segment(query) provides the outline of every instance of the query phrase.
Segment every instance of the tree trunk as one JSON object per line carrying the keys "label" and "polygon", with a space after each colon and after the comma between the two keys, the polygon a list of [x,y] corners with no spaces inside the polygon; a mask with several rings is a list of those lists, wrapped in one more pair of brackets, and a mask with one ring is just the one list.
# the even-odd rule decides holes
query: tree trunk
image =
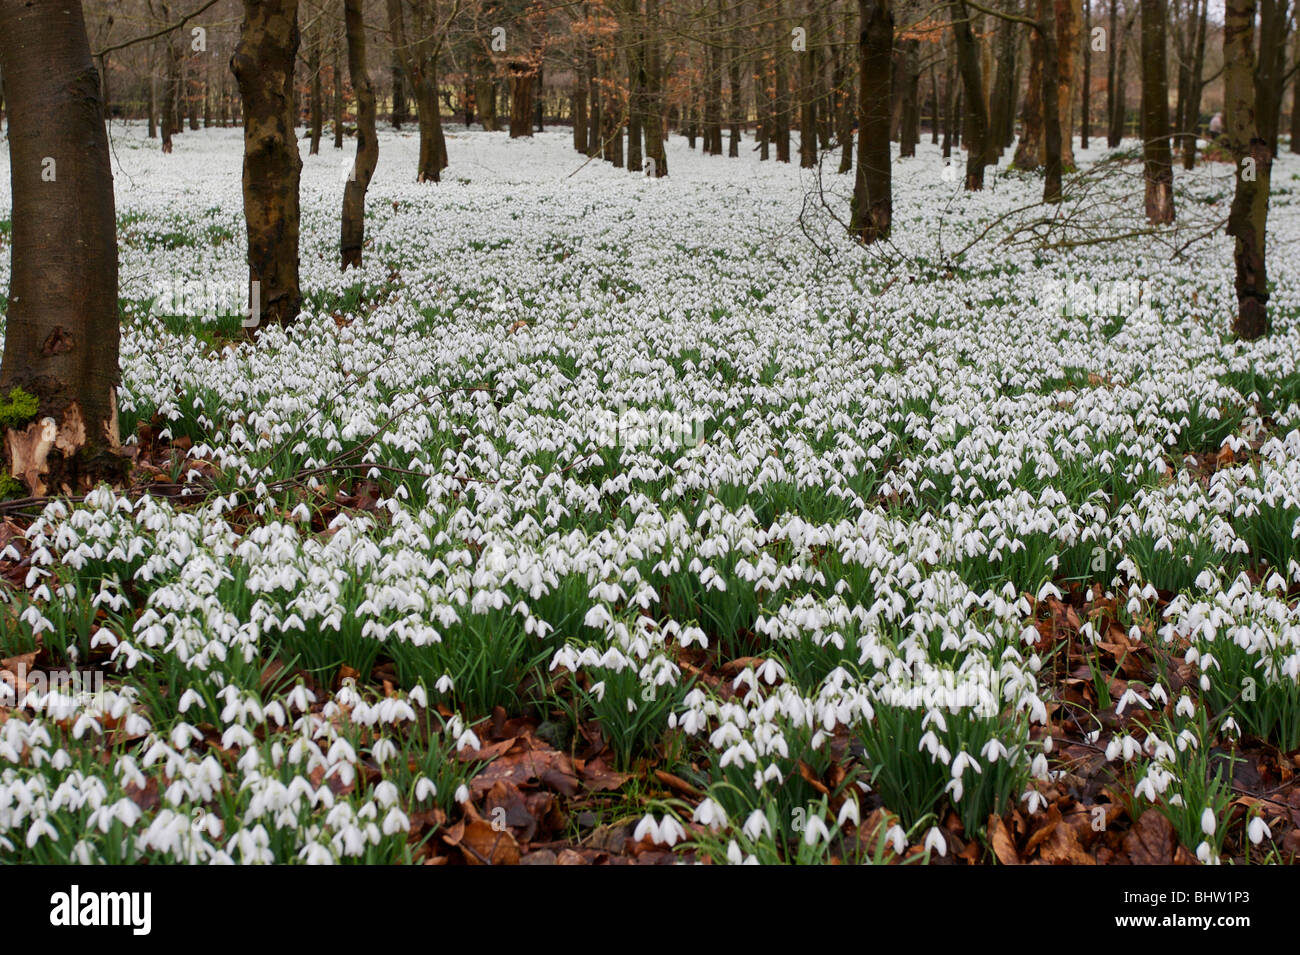
{"label": "tree trunk", "polygon": [[998,54],[995,75],[990,103],[990,127],[986,152],[986,164],[995,166],[1004,151],[1004,132],[1012,106],[1012,100],[1016,76],[1015,53],[1017,25],[1013,21],[1000,20],[997,26],[997,42]]}
{"label": "tree trunk", "polygon": [[965,116],[966,124],[965,143],[968,151],[965,184],[966,191],[980,191],[983,187],[983,173],[985,161],[985,145],[988,127],[987,105],[983,93],[983,85],[979,58],[968,12],[963,0],[949,0],[951,19],[957,54],[958,68],[962,79],[966,102]]}
{"label": "tree trunk", "polygon": [[446,146],[441,126],[441,107],[438,96],[437,63],[433,13],[423,2],[413,5],[415,41],[407,33],[403,0],[387,0],[389,31],[394,54],[401,67],[405,83],[416,103],[420,142],[417,175],[417,182],[439,182],[442,168],[447,166]]}
{"label": "tree trunk", "polygon": [[1055,22],[1057,7],[1053,0],[1039,0],[1039,31],[1042,45],[1041,99],[1043,116],[1043,162],[1045,171],[1043,201],[1049,203],[1059,202],[1062,197],[1062,173],[1064,162],[1062,143],[1063,136],[1060,119],[1059,70],[1058,28]]}
{"label": "tree trunk", "polygon": [[1256,117],[1258,89],[1254,44],[1255,0],[1226,0],[1223,45],[1223,58],[1225,65],[1225,129],[1229,147],[1236,161],[1235,192],[1229,215],[1228,234],[1234,237],[1235,287],[1239,307],[1233,323],[1233,331],[1240,338],[1253,340],[1268,334],[1270,322],[1267,311],[1268,293],[1265,252],[1266,226],[1273,154],[1266,140],[1259,134]]}
{"label": "tree trunk", "polygon": [[[169,154],[173,151],[173,135],[177,132],[178,98],[180,82],[180,57],[173,38],[169,37],[166,41],[167,65],[167,76],[165,82],[161,118],[161,147],[163,152]],[[168,17],[167,7],[163,6],[163,15]]]}
{"label": "tree trunk", "polygon": [[[1300,80],[1293,85],[1292,98],[1292,110],[1290,120],[1290,148],[1292,153],[1300,153]],[[1300,64],[1300,29],[1295,34],[1293,61]]]}
{"label": "tree trunk", "polygon": [[1187,101],[1184,110],[1183,128],[1186,133],[1182,155],[1183,168],[1189,170],[1194,168],[1197,149],[1200,123],[1200,107],[1204,86],[1203,78],[1208,14],[1208,0],[1200,0],[1197,9],[1196,33],[1192,55],[1192,64],[1189,72]]}
{"label": "tree trunk", "polygon": [[775,52],[775,92],[773,137],[775,142],[777,161],[789,163],[791,159],[791,142],[790,131],[791,99],[789,86],[788,65],[788,51],[790,53],[791,29],[784,15],[784,0],[777,0],[777,40]]}
{"label": "tree trunk", "polygon": [[309,155],[318,155],[323,126],[323,88],[321,74],[321,57],[322,29],[318,26],[310,51],[307,64],[311,77],[310,110],[311,122]]}
{"label": "tree trunk", "polygon": [[837,110],[838,139],[840,144],[841,156],[838,172],[844,174],[852,171],[854,142],[853,127],[857,99],[849,85],[850,67],[847,52],[841,57],[844,62],[837,72],[835,84],[838,99]]}
{"label": "tree trunk", "polygon": [[243,198],[248,237],[248,259],[250,270],[250,315],[246,322],[250,328],[266,321],[289,325],[299,315],[301,300],[299,281],[299,179],[302,165],[296,140],[292,101],[294,65],[299,45],[296,0],[244,0],[244,21],[231,64],[241,94],[244,130]]}
{"label": "tree trunk", "polygon": [[664,142],[663,61],[662,40],[657,32],[659,12],[659,0],[645,0],[646,32],[646,75],[645,112],[647,124],[645,131],[646,157],[653,165],[648,171],[654,179],[669,175]]}
{"label": "tree trunk", "polygon": [[860,21],[859,44],[859,106],[858,166],[851,206],[850,232],[867,245],[888,236],[892,220],[891,163],[889,136],[894,18],[890,0],[858,0]]}
{"label": "tree trunk", "polygon": [[1141,0],[1142,94],[1142,135],[1143,143],[1146,215],[1151,224],[1166,224],[1174,221],[1172,157],[1169,138],[1168,96],[1165,48],[1167,15],[1166,0]]}
{"label": "tree trunk", "polygon": [[390,67],[392,88],[392,100],[391,123],[395,130],[400,130],[402,126],[408,119],[408,107],[404,79],[400,65],[394,57]]}
{"label": "tree trunk", "polygon": [[146,105],[147,115],[147,136],[150,140],[158,137],[157,121],[157,75],[155,61],[155,48],[150,44],[148,65],[149,73],[148,81],[146,85],[147,100]]}
{"label": "tree trunk", "polygon": [[[817,120],[815,90],[815,55],[813,46],[814,38],[809,38],[806,48],[797,54],[799,63],[800,111],[800,168],[812,168],[816,166],[818,150],[817,145]],[[806,28],[811,28],[814,11],[810,2],[806,2],[803,21]]]}
{"label": "tree trunk", "polygon": [[1074,115],[1074,93],[1076,86],[1076,75],[1080,38],[1081,8],[1076,0],[1056,0],[1055,16],[1058,59],[1058,113],[1061,130],[1061,147],[1063,168],[1073,169],[1075,165],[1073,149]]}
{"label": "tree trunk", "polygon": [[1091,131],[1091,119],[1090,115],[1091,105],[1091,37],[1092,25],[1090,0],[1084,0],[1084,16],[1082,36],[1082,81],[1081,85],[1080,138],[1081,149],[1087,150]]}
{"label": "tree trunk", "polygon": [[902,60],[904,69],[901,125],[900,134],[900,157],[914,157],[919,139],[919,91],[920,75],[919,52],[919,38],[909,38],[903,41],[903,55]]}
{"label": "tree trunk", "polygon": [[1288,0],[1259,0],[1259,27],[1258,58],[1255,70],[1256,98],[1255,120],[1258,134],[1266,143],[1272,155],[1276,155],[1280,113],[1286,78],[1285,61],[1286,44],[1289,28]]}
{"label": "tree trunk", "polygon": [[339,38],[335,35],[332,46],[333,74],[333,119],[334,149],[343,149],[343,123],[345,100],[343,82],[343,75],[340,59],[340,45]]}
{"label": "tree trunk", "polygon": [[516,60],[509,64],[510,93],[511,105],[509,138],[531,137],[533,133],[532,122],[532,105],[534,82],[534,69],[528,61]]}
{"label": "tree trunk", "polygon": [[379,152],[376,127],[377,112],[375,94],[367,71],[365,27],[361,0],[344,0],[350,81],[357,101],[357,132],[356,156],[351,174],[345,185],[342,212],[341,235],[341,251],[342,269],[361,265],[365,223],[365,196],[377,163]]}
{"label": "tree trunk", "polygon": [[1109,41],[1113,46],[1118,48],[1115,54],[1116,64],[1108,130],[1108,144],[1110,148],[1117,148],[1122,141],[1123,133],[1127,117],[1126,87],[1125,80],[1127,51],[1126,38],[1138,9],[1135,4],[1133,12],[1116,34],[1114,26],[1116,13],[1112,7],[1112,31]]}
{"label": "tree trunk", "polygon": [[1012,161],[1017,169],[1032,170],[1039,168],[1043,160],[1040,150],[1044,142],[1043,108],[1044,104],[1043,84],[1044,66],[1044,35],[1041,28],[1041,13],[1040,9],[1040,29],[1031,30],[1029,37],[1029,60],[1028,83],[1023,107],[1022,132]]}
{"label": "tree trunk", "polygon": [[119,445],[116,391],[119,347],[116,226],[112,177],[99,77],[91,57],[80,0],[0,0],[0,66],[9,113],[9,140],[12,195],[12,265],[0,381],[0,392],[10,399],[17,388],[36,399],[29,415],[4,430],[4,455],[10,474],[22,481],[33,495],[87,491],[101,480],[121,481],[126,463],[113,453]]}
{"label": "tree trunk", "polygon": [[741,85],[741,59],[739,49],[739,35],[733,30],[731,34],[732,48],[728,51],[729,117],[730,133],[728,154],[729,158],[738,158],[744,120]]}
{"label": "tree trunk", "polygon": [[644,168],[642,145],[642,128],[645,121],[645,69],[644,30],[649,26],[640,23],[640,0],[626,0],[624,11],[626,35],[626,57],[629,98],[627,167],[629,172],[640,173]]}

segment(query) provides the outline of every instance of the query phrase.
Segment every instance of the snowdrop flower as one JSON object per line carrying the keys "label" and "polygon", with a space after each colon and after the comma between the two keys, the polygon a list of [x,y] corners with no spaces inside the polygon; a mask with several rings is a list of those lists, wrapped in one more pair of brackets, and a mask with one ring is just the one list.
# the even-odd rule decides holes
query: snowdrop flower
{"label": "snowdrop flower", "polygon": [[806,824],[803,839],[805,845],[812,846],[819,840],[830,842],[831,835],[824,821],[819,814],[810,814]]}
{"label": "snowdrop flower", "polygon": [[1248,837],[1252,843],[1258,845],[1266,838],[1272,839],[1272,834],[1270,829],[1261,816],[1256,815],[1252,817],[1247,827]]}
{"label": "snowdrop flower", "polygon": [[946,855],[946,842],[938,826],[929,828],[925,839],[923,847],[926,852],[935,852],[941,857]]}
{"label": "snowdrop flower", "polygon": [[1201,831],[1208,836],[1214,835],[1217,827],[1217,818],[1212,808],[1206,807],[1203,811],[1200,820]]}
{"label": "snowdrop flower", "polygon": [[892,848],[893,852],[897,855],[903,855],[906,850],[907,845],[906,840],[906,834],[900,825],[894,824],[886,832],[886,841]]}

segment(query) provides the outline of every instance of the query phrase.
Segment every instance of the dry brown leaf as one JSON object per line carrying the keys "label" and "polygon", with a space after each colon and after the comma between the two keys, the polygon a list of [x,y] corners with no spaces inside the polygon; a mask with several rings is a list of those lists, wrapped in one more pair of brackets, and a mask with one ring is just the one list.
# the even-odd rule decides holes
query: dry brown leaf
{"label": "dry brown leaf", "polygon": [[991,815],[988,822],[988,829],[995,855],[1003,865],[1018,865],[1022,864],[1020,857],[1015,847],[1014,841],[1003,820],[999,817]]}

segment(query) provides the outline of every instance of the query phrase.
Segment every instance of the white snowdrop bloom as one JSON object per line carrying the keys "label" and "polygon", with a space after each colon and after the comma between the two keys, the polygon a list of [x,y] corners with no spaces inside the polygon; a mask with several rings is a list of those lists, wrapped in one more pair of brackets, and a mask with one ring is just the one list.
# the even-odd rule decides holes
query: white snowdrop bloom
{"label": "white snowdrop bloom", "polygon": [[907,847],[906,834],[900,825],[894,824],[886,831],[886,841],[890,846],[896,855],[903,855]]}
{"label": "white snowdrop bloom", "polygon": [[705,799],[695,809],[692,817],[694,821],[699,822],[712,829],[725,828],[728,823],[728,817],[722,807],[711,799]]}
{"label": "white snowdrop bloom", "polygon": [[391,836],[403,832],[409,832],[410,824],[408,817],[401,812],[395,805],[387,814],[383,820],[382,831],[384,835]]}
{"label": "white snowdrop bloom", "polygon": [[946,856],[947,844],[941,831],[938,827],[931,827],[928,831],[923,846],[924,850],[928,852],[934,852],[941,856]]}
{"label": "white snowdrop bloom", "polygon": [[416,781],[414,792],[415,799],[422,802],[434,798],[437,793],[437,788],[435,784],[426,777],[420,776]]}
{"label": "white snowdrop bloom", "polygon": [[1272,834],[1270,829],[1261,816],[1256,815],[1252,817],[1247,827],[1248,837],[1252,843],[1258,845],[1266,838],[1272,839]]}
{"label": "white snowdrop bloom", "polygon": [[633,841],[640,842],[648,838],[652,842],[657,843],[660,841],[659,836],[659,826],[652,814],[647,814],[641,818],[633,832]]}
{"label": "white snowdrop bloom", "polygon": [[840,809],[837,818],[837,826],[843,828],[848,822],[852,822],[855,826],[860,824],[859,809],[856,799],[846,799]]}
{"label": "white snowdrop bloom", "polygon": [[1217,818],[1212,808],[1206,807],[1203,811],[1200,818],[1200,825],[1202,832],[1209,836],[1214,835],[1217,827]]}
{"label": "white snowdrop bloom", "polygon": [[830,832],[821,816],[817,814],[810,814],[807,820],[803,837],[804,845],[813,846],[819,841],[829,842],[831,838]]}
{"label": "white snowdrop bloom", "polygon": [[770,838],[773,834],[770,823],[763,811],[755,809],[747,818],[742,828],[743,834],[752,841],[757,841],[765,835]]}
{"label": "white snowdrop bloom", "polygon": [[458,804],[464,804],[470,801],[470,795],[468,787],[462,783],[457,789],[454,795],[454,801]]}

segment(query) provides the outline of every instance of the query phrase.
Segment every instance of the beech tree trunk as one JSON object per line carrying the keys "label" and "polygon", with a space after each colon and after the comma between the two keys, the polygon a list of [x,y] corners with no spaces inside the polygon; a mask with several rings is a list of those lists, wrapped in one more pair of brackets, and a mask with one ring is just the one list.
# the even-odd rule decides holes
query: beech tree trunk
{"label": "beech tree trunk", "polygon": [[903,41],[903,87],[900,135],[900,157],[914,157],[919,139],[919,88],[920,78],[919,39],[910,38]]}
{"label": "beech tree trunk", "polygon": [[1062,162],[1065,169],[1073,169],[1075,165],[1073,150],[1074,116],[1074,94],[1076,86],[1082,10],[1077,0],[1056,0],[1055,14],[1058,61],[1057,74],[1058,115],[1060,124]]}
{"label": "beech tree trunk", "polygon": [[648,26],[646,38],[646,72],[645,108],[647,125],[645,129],[646,158],[654,164],[648,171],[655,179],[669,175],[664,141],[663,62],[662,42],[655,27],[658,23],[659,9],[659,0],[645,0],[646,22]]}
{"label": "beech tree trunk", "polygon": [[1005,130],[1012,112],[1012,102],[1016,77],[1016,22],[1003,19],[998,22],[996,38],[998,54],[994,79],[990,100],[990,128],[986,153],[986,164],[995,165],[1005,149]]}
{"label": "beech tree trunk", "polygon": [[1080,139],[1081,149],[1087,149],[1091,130],[1091,119],[1090,115],[1091,103],[1091,35],[1092,25],[1090,0],[1084,0],[1082,42],[1082,80],[1081,84]]}
{"label": "beech tree trunk", "polygon": [[0,394],[19,388],[36,399],[35,414],[4,432],[4,456],[10,474],[22,481],[33,495],[84,492],[102,479],[118,482],[125,474],[125,460],[114,454],[119,445],[116,388],[118,382],[117,251],[113,186],[99,77],[91,57],[80,0],[0,0],[0,66],[7,105],[12,195],[12,266],[0,383]]}
{"label": "beech tree trunk", "polygon": [[[436,25],[433,11],[426,0],[387,0],[387,13],[394,55],[400,65],[408,88],[416,103],[420,143],[417,171],[417,182],[439,182],[442,168],[447,166],[446,146],[441,126],[441,106],[438,98]],[[407,30],[405,10],[408,5],[411,9],[413,20],[411,31]]]}
{"label": "beech tree trunk", "polygon": [[361,0],[344,0],[349,72],[351,84],[357,101],[357,119],[356,154],[352,171],[345,185],[342,212],[340,249],[343,270],[362,264],[365,218],[365,196],[378,160],[379,152],[376,127],[377,113],[375,93],[367,71],[365,27]]}
{"label": "beech tree trunk", "polygon": [[231,64],[241,94],[244,132],[243,195],[248,237],[248,259],[250,270],[250,312],[248,328],[267,321],[288,325],[299,315],[301,300],[299,280],[299,182],[302,163],[296,142],[292,93],[294,66],[300,40],[297,22],[297,0],[244,0],[244,20]]}
{"label": "beech tree trunk", "polygon": [[509,134],[511,138],[531,137],[533,133],[532,123],[533,103],[534,70],[530,62],[519,60],[509,63],[510,94],[511,106]]}
{"label": "beech tree trunk", "polygon": [[983,173],[985,161],[985,145],[988,127],[988,114],[983,92],[983,84],[978,51],[971,26],[970,15],[963,0],[949,0],[952,27],[957,51],[958,67],[964,88],[966,104],[965,114],[966,126],[965,143],[968,149],[965,182],[966,191],[980,191],[983,187]]}
{"label": "beech tree trunk", "polygon": [[1265,141],[1272,155],[1276,155],[1281,107],[1286,78],[1285,56],[1289,25],[1288,0],[1259,0],[1259,28],[1258,57],[1255,69],[1256,101],[1256,123],[1258,135]]}
{"label": "beech tree trunk", "polygon": [[889,136],[894,30],[894,18],[890,0],[858,0],[860,21],[859,42],[858,165],[851,207],[850,233],[868,245],[888,236],[892,220],[891,161]]}
{"label": "beech tree trunk", "polygon": [[340,59],[340,47],[339,38],[335,35],[332,46],[333,76],[333,119],[334,149],[343,149],[343,121],[345,101],[343,83],[343,76]]}
{"label": "beech tree trunk", "polygon": [[391,125],[396,130],[400,130],[402,126],[408,119],[408,109],[404,79],[400,65],[394,56],[390,69],[391,74],[392,96]]}
{"label": "beech tree trunk", "polygon": [[1166,0],[1141,0],[1142,94],[1142,127],[1145,191],[1145,212],[1151,224],[1166,224],[1174,221],[1173,180],[1168,109],[1168,89],[1165,47],[1167,13]]}
{"label": "beech tree trunk", "polygon": [[1196,32],[1192,55],[1192,63],[1188,79],[1187,101],[1184,108],[1183,128],[1186,133],[1182,155],[1183,167],[1188,170],[1194,169],[1198,141],[1200,118],[1200,107],[1204,86],[1204,66],[1208,13],[1208,0],[1200,0],[1197,9]]}
{"label": "beech tree trunk", "polygon": [[1062,144],[1063,134],[1060,120],[1059,75],[1058,27],[1055,22],[1057,6],[1053,0],[1039,0],[1039,32],[1042,46],[1041,102],[1042,111],[1044,182],[1043,201],[1050,203],[1059,202],[1062,197],[1062,175],[1064,160]]}
{"label": "beech tree trunk", "polygon": [[318,26],[312,45],[307,64],[311,77],[310,110],[310,140],[309,155],[318,155],[323,128],[323,88],[321,74],[321,57],[322,31]]}
{"label": "beech tree trunk", "polygon": [[1225,131],[1230,149],[1236,162],[1235,192],[1229,215],[1228,232],[1234,239],[1235,285],[1238,307],[1232,330],[1240,338],[1254,340],[1269,333],[1268,301],[1265,244],[1272,157],[1272,150],[1257,128],[1257,94],[1254,33],[1256,0],[1226,0],[1222,58],[1225,64]]}

